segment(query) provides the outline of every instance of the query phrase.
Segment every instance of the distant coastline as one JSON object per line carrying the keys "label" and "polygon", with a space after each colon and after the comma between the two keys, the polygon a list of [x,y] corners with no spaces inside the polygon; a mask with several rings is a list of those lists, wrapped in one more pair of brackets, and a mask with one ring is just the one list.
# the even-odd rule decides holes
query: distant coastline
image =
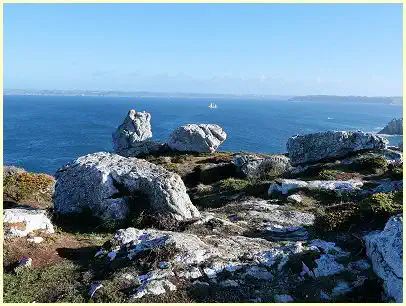
{"label": "distant coastline", "polygon": [[278,95],[253,95],[248,94],[244,95],[226,94],[204,93],[188,93],[166,92],[130,91],[84,90],[35,90],[13,89],[4,89],[4,95],[11,95],[18,96],[16,95],[33,96],[75,96],[120,97],[128,97],[141,98],[145,97],[152,98],[162,97],[169,98],[202,98],[219,99],[223,98],[232,99],[260,99],[283,100],[287,100],[294,96],[290,96]]}
{"label": "distant coastline", "polygon": [[385,104],[402,105],[402,97],[378,97],[356,96],[317,95],[309,95],[299,96],[277,95],[231,94],[201,93],[164,92],[132,91],[84,90],[37,90],[15,89],[4,89],[4,96],[10,95],[19,96],[17,95],[28,96],[76,96],[99,97],[122,97],[145,98],[158,98],[162,97],[167,98],[195,98],[218,99],[240,99],[273,100],[292,102],[324,102],[328,103],[335,102],[339,103],[344,102],[380,103]]}
{"label": "distant coastline", "polygon": [[324,95],[307,95],[305,96],[299,96],[293,97],[287,100],[292,102],[299,101],[305,102],[306,101],[319,102],[317,101],[324,102],[353,102],[376,103],[380,103],[398,105],[402,105],[402,97],[378,97],[356,96],[346,96]]}

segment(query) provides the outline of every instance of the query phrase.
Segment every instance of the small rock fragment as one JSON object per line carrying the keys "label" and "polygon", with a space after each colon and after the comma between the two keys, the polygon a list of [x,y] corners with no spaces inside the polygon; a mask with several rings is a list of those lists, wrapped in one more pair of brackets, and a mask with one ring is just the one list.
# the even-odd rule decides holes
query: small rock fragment
{"label": "small rock fragment", "polygon": [[41,243],[44,239],[42,237],[38,237],[39,236],[35,237],[31,237],[27,239],[28,242],[37,243],[35,244]]}
{"label": "small rock fragment", "polygon": [[31,267],[32,263],[32,259],[28,257],[24,256],[19,262],[17,267],[14,270],[16,273],[22,270],[23,269]]}
{"label": "small rock fragment", "polygon": [[158,264],[158,265],[160,269],[168,269],[170,267],[170,263],[166,261],[163,261]]}
{"label": "small rock fragment", "polygon": [[276,295],[274,296],[275,302],[279,303],[283,303],[292,302],[295,300],[289,295]]}
{"label": "small rock fragment", "polygon": [[99,282],[94,282],[91,286],[88,293],[89,297],[92,298],[97,290],[103,287],[103,285]]}

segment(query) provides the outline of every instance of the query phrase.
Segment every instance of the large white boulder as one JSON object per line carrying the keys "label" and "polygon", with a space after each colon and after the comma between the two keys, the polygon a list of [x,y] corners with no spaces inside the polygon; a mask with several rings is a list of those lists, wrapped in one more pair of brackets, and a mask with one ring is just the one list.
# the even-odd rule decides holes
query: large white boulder
{"label": "large white boulder", "polygon": [[179,151],[202,152],[211,153],[215,152],[220,145],[225,141],[227,135],[224,131],[219,125],[213,124],[188,124],[177,128],[174,130],[170,136],[167,144],[171,149]]}
{"label": "large white boulder", "polygon": [[163,145],[152,140],[152,132],[150,120],[151,120],[151,114],[146,112],[138,112],[133,109],[131,109],[122,123],[113,134],[113,146],[116,153],[128,157],[136,157],[142,155],[146,155],[159,150]]}
{"label": "large white boulder", "polygon": [[[62,168],[56,174],[56,184],[54,198],[54,211],[64,214],[73,213],[80,213],[89,208],[93,215],[106,220],[124,219],[128,216],[130,207],[135,209],[147,206],[147,210],[162,215],[172,217],[177,220],[192,219],[201,216],[196,208],[192,203],[188,195],[184,184],[179,175],[168,171],[162,167],[137,158],[126,158],[113,153],[100,152],[83,156]],[[139,195],[143,196],[145,200],[139,200]]]}
{"label": "large white boulder", "polygon": [[326,132],[321,132],[304,135],[297,135],[290,138],[287,143],[287,148],[292,164],[297,165],[297,164],[315,162],[329,158],[337,158],[342,157],[352,152],[369,149],[386,149],[388,142],[387,138],[371,133],[344,131],[328,131]]}
{"label": "large white boulder", "polygon": [[45,210],[30,209],[16,208],[10,209],[4,209],[3,214],[3,220],[6,238],[17,237],[24,237],[33,232],[38,231],[42,231],[46,233],[54,233],[54,228]]}
{"label": "large white boulder", "polygon": [[365,237],[367,255],[371,259],[374,271],[379,277],[383,279],[385,292],[389,297],[394,298],[396,302],[403,302],[403,288],[403,217],[401,214],[391,217],[385,226],[384,230],[380,232],[374,232],[367,235]]}

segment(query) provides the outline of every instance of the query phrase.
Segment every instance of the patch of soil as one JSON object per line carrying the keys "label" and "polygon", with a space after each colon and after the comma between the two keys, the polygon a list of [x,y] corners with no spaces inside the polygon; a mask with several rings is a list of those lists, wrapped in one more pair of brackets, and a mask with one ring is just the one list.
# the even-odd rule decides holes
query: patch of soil
{"label": "patch of soil", "polygon": [[[95,246],[95,242],[87,239],[79,240],[77,236],[66,233],[57,233],[50,235],[43,235],[44,241],[38,244],[32,243],[27,241],[28,237],[24,237],[7,239],[4,242],[3,264],[6,271],[12,269],[10,268],[24,256],[32,258],[32,267],[35,268],[60,262],[65,260],[66,256],[58,250],[65,249],[77,249],[79,248]],[[103,241],[99,241],[101,246]]]}

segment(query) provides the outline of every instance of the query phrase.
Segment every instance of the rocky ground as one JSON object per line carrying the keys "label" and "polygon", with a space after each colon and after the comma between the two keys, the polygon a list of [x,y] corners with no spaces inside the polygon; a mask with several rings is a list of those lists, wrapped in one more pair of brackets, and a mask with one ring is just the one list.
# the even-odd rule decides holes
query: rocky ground
{"label": "rocky ground", "polygon": [[[322,160],[304,161],[301,154],[271,155],[248,153],[213,152],[225,137],[215,129],[197,126],[198,133],[205,131],[215,140],[199,143],[199,147],[211,146],[207,153],[182,152],[163,149],[145,154],[144,146],[142,160],[106,153],[89,154],[64,167],[53,177],[43,174],[35,174],[13,167],[4,167],[4,302],[385,302],[402,300],[402,251],[403,171],[402,154],[398,148],[370,147],[371,139],[361,134],[349,140],[358,148],[360,138],[365,149],[345,153],[331,145]],[[117,141],[120,132],[114,136],[121,149],[128,152],[127,141]],[[181,137],[178,128],[176,142],[191,145]],[[132,113],[127,126],[137,119],[136,113]],[[327,134],[335,141],[341,134]],[[129,149],[140,147],[138,142]]]}

